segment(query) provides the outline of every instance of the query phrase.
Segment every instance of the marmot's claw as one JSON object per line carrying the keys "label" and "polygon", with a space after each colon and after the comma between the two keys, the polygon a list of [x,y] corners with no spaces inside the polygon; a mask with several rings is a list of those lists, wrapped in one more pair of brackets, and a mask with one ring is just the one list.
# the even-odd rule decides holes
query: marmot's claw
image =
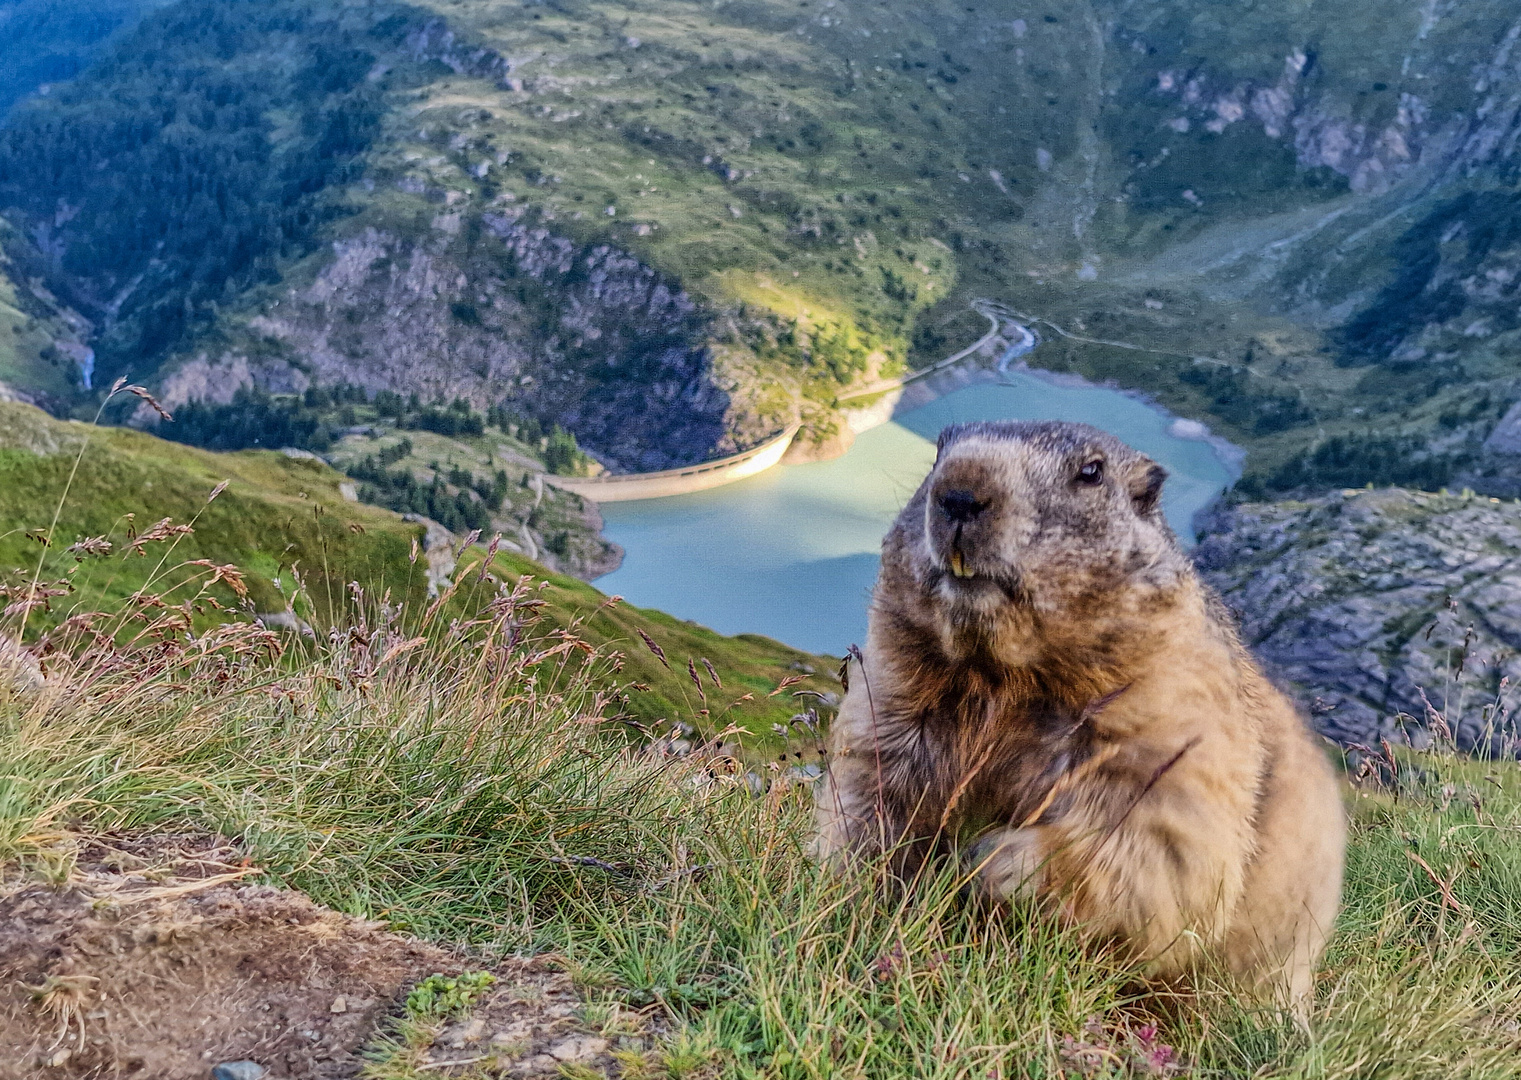
{"label": "marmot's claw", "polygon": [[1033,896],[1039,894],[1044,861],[1038,837],[1033,829],[1006,829],[987,835],[977,842],[969,855],[969,867],[986,895],[995,899],[1006,900],[1021,896]]}

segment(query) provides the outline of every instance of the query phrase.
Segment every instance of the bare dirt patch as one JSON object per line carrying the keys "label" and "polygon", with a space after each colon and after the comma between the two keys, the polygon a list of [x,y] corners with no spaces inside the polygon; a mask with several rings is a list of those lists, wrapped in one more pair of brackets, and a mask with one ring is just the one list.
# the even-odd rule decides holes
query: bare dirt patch
{"label": "bare dirt patch", "polygon": [[331,1077],[352,1075],[360,1066],[357,1053],[406,985],[430,972],[458,969],[459,957],[321,907],[300,894],[245,882],[250,870],[233,848],[202,837],[100,840],[80,852],[75,869],[61,885],[32,882],[9,886],[0,902],[0,1077],[133,1076],[203,1080],[216,1062],[256,1060],[274,1076]]}
{"label": "bare dirt patch", "polygon": [[320,907],[301,894],[245,881],[256,872],[231,845],[203,837],[154,837],[90,841],[58,882],[0,879],[0,1080],[130,1077],[158,1080],[204,1080],[217,1063],[244,1060],[262,1065],[270,1078],[354,1077],[365,1064],[365,1048],[436,1069],[435,1075],[553,1073],[567,1063],[605,1074],[615,1073],[611,1051],[619,1040],[583,1031],[575,989],[549,958],[490,966],[498,981],[470,1016],[423,1030],[408,1046],[387,1043],[410,987],[432,973],[455,974],[467,966],[465,956]]}

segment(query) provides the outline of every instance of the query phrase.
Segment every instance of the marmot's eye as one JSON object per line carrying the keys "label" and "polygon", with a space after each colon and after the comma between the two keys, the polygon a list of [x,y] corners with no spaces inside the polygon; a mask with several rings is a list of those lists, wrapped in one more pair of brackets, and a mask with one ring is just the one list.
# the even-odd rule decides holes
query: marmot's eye
{"label": "marmot's eye", "polygon": [[1095,485],[1101,482],[1103,473],[1103,462],[1099,460],[1093,460],[1083,465],[1078,471],[1076,478],[1077,482],[1089,485]]}

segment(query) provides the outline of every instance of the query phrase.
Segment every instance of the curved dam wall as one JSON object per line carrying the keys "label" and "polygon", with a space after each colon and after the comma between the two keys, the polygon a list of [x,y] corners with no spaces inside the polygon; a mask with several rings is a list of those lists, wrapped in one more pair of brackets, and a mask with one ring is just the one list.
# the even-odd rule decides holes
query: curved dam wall
{"label": "curved dam wall", "polygon": [[692,493],[719,486],[763,472],[779,462],[799,430],[799,425],[793,425],[775,437],[745,452],[728,457],[687,467],[648,473],[586,477],[543,476],[546,482],[599,503],[629,501]]}

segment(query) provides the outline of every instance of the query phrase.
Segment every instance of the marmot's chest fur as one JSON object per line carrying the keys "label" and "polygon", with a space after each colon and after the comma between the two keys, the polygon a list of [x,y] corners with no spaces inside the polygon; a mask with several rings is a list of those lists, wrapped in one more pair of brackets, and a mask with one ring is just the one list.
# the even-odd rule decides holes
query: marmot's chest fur
{"label": "marmot's chest fur", "polygon": [[910,692],[892,697],[880,749],[885,753],[883,796],[907,822],[944,829],[947,837],[966,835],[1009,821],[1023,821],[1037,810],[1060,776],[1089,758],[1093,747],[1093,732],[1082,712],[1043,697],[1029,695],[1013,683],[967,665],[947,663],[942,668],[924,664]]}

